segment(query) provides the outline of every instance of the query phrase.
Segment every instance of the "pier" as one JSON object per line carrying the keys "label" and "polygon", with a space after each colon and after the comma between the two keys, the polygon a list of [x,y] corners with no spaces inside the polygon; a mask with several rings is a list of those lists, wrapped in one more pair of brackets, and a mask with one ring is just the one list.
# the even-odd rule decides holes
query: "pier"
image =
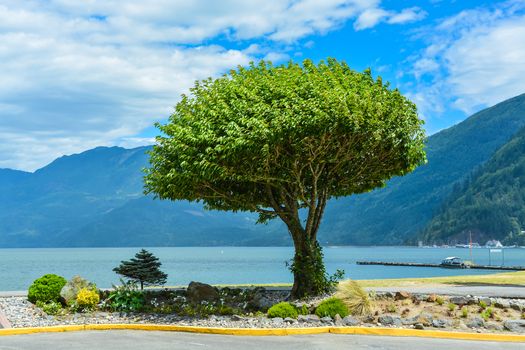
{"label": "pier", "polygon": [[[394,266],[421,267],[447,268],[462,268],[460,267],[455,267],[447,266],[440,264],[422,263],[400,262],[392,262],[370,261],[357,261],[356,264],[359,265],[371,265]],[[494,270],[515,271],[525,271],[525,266],[505,266],[483,265],[477,265],[469,265],[463,268],[478,269]]]}

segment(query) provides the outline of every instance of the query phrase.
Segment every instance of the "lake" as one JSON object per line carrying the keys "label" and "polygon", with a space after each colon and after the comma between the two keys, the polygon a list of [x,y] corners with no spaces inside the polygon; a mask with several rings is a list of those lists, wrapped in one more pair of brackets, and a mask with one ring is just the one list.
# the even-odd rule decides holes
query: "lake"
{"label": "lake", "polygon": [[[282,282],[292,282],[292,276],[284,263],[293,256],[293,248],[289,247],[156,247],[147,249],[154,253],[162,262],[162,270],[168,273],[168,285],[184,285],[193,280],[213,284],[265,283]],[[33,248],[29,249],[0,249],[0,291],[26,290],[33,280],[48,272],[62,275],[68,279],[75,275],[79,275],[96,283],[98,287],[106,288],[119,282],[119,277],[111,270],[122,261],[133,257],[139,248]],[[455,270],[436,268],[376,266],[361,266],[354,263],[359,260],[377,260],[386,261],[439,263],[444,257],[457,256],[470,261],[469,249],[453,248],[379,247],[324,247],[326,270],[332,274],[337,269],[344,269],[348,278],[359,279],[373,279],[415,277],[427,277],[453,275],[494,273],[494,271],[478,270]],[[505,265],[525,265],[525,249],[504,249]],[[473,261],[477,264],[489,264],[489,249],[472,249]],[[503,253],[492,253],[492,265],[501,265]]]}

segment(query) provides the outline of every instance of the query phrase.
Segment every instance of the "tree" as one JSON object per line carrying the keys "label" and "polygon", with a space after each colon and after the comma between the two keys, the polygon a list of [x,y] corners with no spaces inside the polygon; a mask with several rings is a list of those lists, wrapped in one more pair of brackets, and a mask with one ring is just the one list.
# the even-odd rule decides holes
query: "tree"
{"label": "tree", "polygon": [[129,279],[140,282],[142,291],[145,285],[161,285],[166,283],[167,275],[158,268],[162,265],[158,258],[144,248],[135,255],[135,257],[128,261],[121,261],[121,264],[112,271]]}
{"label": "tree", "polygon": [[208,209],[257,212],[260,224],[279,217],[286,225],[294,243],[295,253],[291,268],[294,275],[293,298],[323,293],[329,285],[322,259],[322,252],[317,240],[317,234],[327,202],[331,198],[366,192],[381,186],[391,177],[408,173],[425,161],[423,123],[418,117],[415,105],[379,78],[374,79],[369,69],[360,74],[332,58],[317,65],[306,59],[302,65],[291,62],[286,65],[276,66],[264,61],[233,71],[219,78],[196,82],[189,96],[183,95],[166,125],[156,124],[162,133],[150,154],[151,167],[145,171],[145,191],[161,199],[202,201]]}

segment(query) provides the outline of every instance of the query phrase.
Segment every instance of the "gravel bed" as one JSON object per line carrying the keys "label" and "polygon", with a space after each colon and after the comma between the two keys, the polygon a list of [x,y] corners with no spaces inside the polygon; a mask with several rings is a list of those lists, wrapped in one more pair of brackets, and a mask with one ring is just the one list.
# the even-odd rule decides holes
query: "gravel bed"
{"label": "gravel bed", "polygon": [[[316,315],[300,316],[299,320],[276,318],[270,319],[264,316],[251,317],[247,316],[212,316],[205,318],[184,317],[173,314],[153,314],[108,312],[76,313],[59,316],[48,315],[28,301],[26,297],[14,297],[0,297],[0,313],[4,314],[14,328],[27,327],[39,327],[65,325],[100,324],[159,324],[210,327],[237,328],[290,328],[303,327],[340,326],[387,327],[414,329],[424,329],[415,323],[407,324],[408,319],[395,316],[383,315],[378,317],[371,316],[363,318],[355,318],[351,316],[335,321],[330,318],[319,319]],[[486,333],[498,333],[510,331],[518,333],[525,333],[525,320],[511,320],[504,327],[493,322],[485,322],[478,320],[480,324],[469,325],[462,322],[458,325],[453,325],[445,320],[435,319],[423,328],[456,331]]]}

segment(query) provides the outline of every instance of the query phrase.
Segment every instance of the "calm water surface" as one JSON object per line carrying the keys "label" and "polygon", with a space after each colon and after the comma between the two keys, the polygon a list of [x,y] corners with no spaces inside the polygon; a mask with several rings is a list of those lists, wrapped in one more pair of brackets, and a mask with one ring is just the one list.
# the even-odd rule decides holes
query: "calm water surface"
{"label": "calm water surface", "polygon": [[[163,269],[168,275],[168,285],[183,285],[193,280],[215,284],[292,282],[292,276],[285,266],[285,262],[293,256],[293,248],[289,247],[171,247],[157,248],[148,249],[161,259]],[[25,290],[33,280],[47,273],[56,273],[69,279],[76,274],[93,281],[103,289],[119,282],[119,278],[112,270],[120,261],[130,259],[139,249],[135,248],[56,248],[51,249],[0,249],[0,291]],[[457,248],[375,247],[324,247],[327,271],[333,273],[337,269],[344,269],[347,277],[355,279],[372,279],[434,276],[494,273],[486,270],[453,270],[437,268],[389,267],[379,266],[359,266],[354,263],[359,260],[369,260],[438,263],[447,256],[459,256],[469,261],[469,250]],[[506,249],[504,253],[505,265],[525,265],[525,249]],[[473,261],[478,264],[489,264],[489,254],[487,249],[473,249]],[[492,265],[502,265],[502,257],[501,253],[492,253]]]}

